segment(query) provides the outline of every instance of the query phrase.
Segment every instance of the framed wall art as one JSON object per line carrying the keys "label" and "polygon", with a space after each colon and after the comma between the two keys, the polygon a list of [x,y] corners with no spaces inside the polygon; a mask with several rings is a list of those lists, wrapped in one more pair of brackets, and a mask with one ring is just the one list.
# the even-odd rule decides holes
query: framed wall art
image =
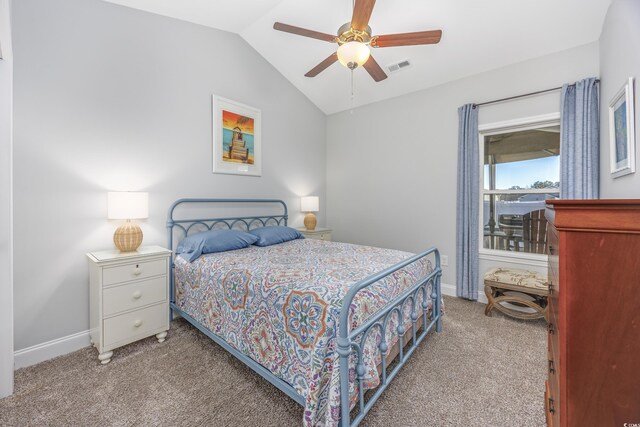
{"label": "framed wall art", "polygon": [[635,133],[634,94],[634,79],[632,76],[611,101],[609,105],[610,150],[611,170],[611,175],[615,178],[635,172]]}
{"label": "framed wall art", "polygon": [[230,100],[213,95],[212,99],[213,125],[213,173],[261,176],[261,110]]}

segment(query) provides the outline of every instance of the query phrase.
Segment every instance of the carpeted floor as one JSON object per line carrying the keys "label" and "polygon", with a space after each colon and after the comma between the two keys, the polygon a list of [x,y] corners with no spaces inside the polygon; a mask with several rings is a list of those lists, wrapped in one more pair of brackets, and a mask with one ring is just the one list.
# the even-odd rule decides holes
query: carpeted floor
{"label": "carpeted floor", "polygon": [[[128,426],[132,425],[197,426],[301,426],[302,408],[184,321],[173,322],[167,341],[161,345],[151,338],[115,351],[111,364],[99,366],[96,350],[88,348],[16,372],[16,391],[13,396],[0,400],[0,426],[44,425],[51,426]],[[525,322],[507,318],[496,312],[491,318],[483,316],[483,304],[445,297],[446,313],[441,334],[432,336],[423,343],[364,420],[362,426],[544,426],[543,390],[546,371],[546,335],[543,321]]]}

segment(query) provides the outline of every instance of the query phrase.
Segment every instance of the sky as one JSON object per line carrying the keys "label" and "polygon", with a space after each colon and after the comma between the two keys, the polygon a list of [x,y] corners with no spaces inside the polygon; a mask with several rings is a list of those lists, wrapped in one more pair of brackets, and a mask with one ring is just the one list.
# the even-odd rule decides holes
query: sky
{"label": "sky", "polygon": [[227,129],[234,129],[235,127],[239,127],[243,133],[254,134],[254,119],[237,114],[226,110],[222,110],[223,127]]}
{"label": "sky", "polygon": [[[496,189],[508,189],[513,186],[517,185],[523,188],[527,188],[537,181],[544,181],[548,180],[554,182],[559,181],[559,156],[548,157],[516,162],[498,164],[496,167]],[[485,167],[485,187],[488,188],[488,182],[487,167]]]}

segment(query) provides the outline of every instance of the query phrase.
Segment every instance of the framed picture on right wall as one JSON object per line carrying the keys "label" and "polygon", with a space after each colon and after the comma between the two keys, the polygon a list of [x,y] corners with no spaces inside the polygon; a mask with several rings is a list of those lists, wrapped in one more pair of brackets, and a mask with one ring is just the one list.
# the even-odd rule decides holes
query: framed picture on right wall
{"label": "framed picture on right wall", "polygon": [[630,77],[627,82],[614,97],[609,104],[610,153],[611,173],[614,179],[635,172],[635,138],[634,89],[634,78]]}

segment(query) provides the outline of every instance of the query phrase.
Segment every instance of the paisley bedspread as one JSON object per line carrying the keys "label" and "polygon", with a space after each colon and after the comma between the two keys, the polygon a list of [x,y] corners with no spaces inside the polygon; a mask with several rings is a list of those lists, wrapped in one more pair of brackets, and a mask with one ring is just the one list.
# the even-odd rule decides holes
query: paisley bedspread
{"label": "paisley bedspread", "polygon": [[[267,368],[275,375],[291,385],[305,398],[304,425],[337,425],[340,416],[339,359],[336,348],[340,310],[343,298],[352,284],[413,255],[406,252],[310,239],[302,239],[266,247],[252,246],[246,249],[203,255],[192,263],[176,257],[176,302],[179,307],[229,344]],[[388,302],[432,271],[431,262],[423,258],[358,293],[352,305],[351,322],[353,329]],[[375,349],[375,341],[381,338],[372,336],[366,349],[366,387],[372,388],[380,384],[376,365],[381,360]],[[355,397],[355,385],[352,385],[352,403]],[[393,344],[390,334],[387,343]]]}

